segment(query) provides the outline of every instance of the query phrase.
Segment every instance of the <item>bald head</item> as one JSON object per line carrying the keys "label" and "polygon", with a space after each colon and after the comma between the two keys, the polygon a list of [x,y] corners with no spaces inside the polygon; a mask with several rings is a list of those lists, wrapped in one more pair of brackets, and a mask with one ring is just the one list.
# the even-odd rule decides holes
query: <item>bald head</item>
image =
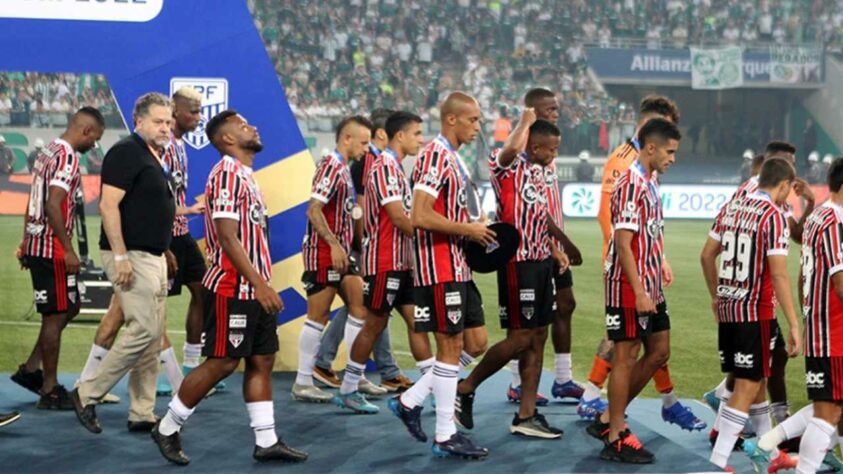
{"label": "bald head", "polygon": [[447,121],[447,117],[450,115],[460,116],[471,112],[473,108],[477,108],[479,111],[479,105],[476,99],[460,91],[450,93],[440,107],[440,119],[443,123]]}
{"label": "bald head", "polygon": [[441,106],[440,111],[440,115],[442,130],[442,134],[457,148],[462,145],[472,142],[476,136],[480,131],[480,126],[481,112],[479,104],[476,99],[462,92],[452,92],[446,99]]}

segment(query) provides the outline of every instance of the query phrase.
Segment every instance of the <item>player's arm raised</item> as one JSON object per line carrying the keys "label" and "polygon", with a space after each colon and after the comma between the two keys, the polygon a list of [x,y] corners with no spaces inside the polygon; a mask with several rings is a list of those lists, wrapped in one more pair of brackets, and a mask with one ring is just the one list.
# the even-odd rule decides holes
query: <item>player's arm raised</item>
{"label": "player's arm raised", "polygon": [[791,357],[795,357],[799,353],[801,345],[800,346],[799,328],[792,297],[790,277],[787,270],[787,255],[768,255],[767,259],[769,267],[775,295],[787,319],[789,328],[788,341],[788,353]]}
{"label": "player's arm raised", "polygon": [[451,221],[434,210],[433,206],[436,200],[434,196],[423,190],[415,190],[413,196],[413,203],[411,215],[411,220],[413,227],[429,231],[451,235],[463,236],[487,246],[493,242],[496,234],[483,223],[479,222],[464,223]]}
{"label": "player's arm raised", "polygon": [[518,155],[520,153],[525,150],[529,136],[529,129],[535,123],[537,119],[534,108],[529,107],[524,109],[518,124],[510,134],[497,158],[500,166],[505,168],[509,166]]}
{"label": "player's arm raised", "polygon": [[239,221],[235,219],[221,218],[215,218],[213,222],[223,251],[239,274],[243,275],[255,288],[255,297],[267,313],[276,314],[283,310],[283,303],[276,291],[260,275],[252,265],[238,236]]}
{"label": "player's arm raised", "polygon": [[815,197],[810,187],[806,181],[800,178],[796,178],[793,185],[793,189],[798,196],[807,202],[800,219],[798,221],[792,216],[788,217],[788,225],[791,239],[795,242],[801,244],[805,221],[812,212],[815,206]]}
{"label": "player's arm raised", "polygon": [[718,275],[717,264],[716,260],[721,251],[721,245],[719,241],[709,236],[705,243],[700,256],[700,261],[706,285],[710,295],[712,304],[712,309],[715,313],[716,319],[716,312]]}
{"label": "player's arm raised", "polygon": [[310,223],[319,236],[330,246],[331,252],[332,265],[335,270],[341,273],[345,273],[348,267],[348,256],[337,238],[330,229],[323,212],[324,203],[311,197],[306,214]]}

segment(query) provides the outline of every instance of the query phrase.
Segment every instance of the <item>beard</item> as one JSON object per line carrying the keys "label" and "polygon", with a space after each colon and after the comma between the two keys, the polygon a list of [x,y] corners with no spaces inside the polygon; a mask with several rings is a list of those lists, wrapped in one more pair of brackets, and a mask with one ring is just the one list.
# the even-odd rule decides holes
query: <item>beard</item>
{"label": "beard", "polygon": [[252,151],[256,153],[262,151],[264,147],[262,143],[260,141],[256,140],[252,140],[252,141],[247,142],[244,148],[248,150]]}

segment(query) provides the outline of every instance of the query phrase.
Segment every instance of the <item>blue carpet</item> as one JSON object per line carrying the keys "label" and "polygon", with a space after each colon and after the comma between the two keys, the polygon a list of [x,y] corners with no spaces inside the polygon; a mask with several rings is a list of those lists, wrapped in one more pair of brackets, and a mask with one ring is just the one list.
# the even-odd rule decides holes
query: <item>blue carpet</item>
{"label": "blue carpet", "polygon": [[[233,374],[227,381],[228,391],[203,401],[182,432],[183,448],[193,462],[178,472],[225,473],[279,470],[286,472],[433,472],[446,469],[469,473],[588,473],[593,472],[622,473],[712,472],[718,469],[707,461],[710,451],[707,432],[688,433],[661,421],[659,399],[636,400],[629,409],[629,425],[647,447],[656,454],[656,464],[638,466],[604,462],[597,457],[602,444],[585,433],[586,422],[578,420],[573,404],[553,403],[542,411],[550,423],[566,431],[561,440],[530,440],[510,435],[508,428],[516,408],[503,397],[510,379],[508,371],[502,371],[481,386],[475,402],[475,426],[471,438],[491,450],[487,461],[436,459],[430,453],[430,444],[416,443],[386,407],[386,398],[374,402],[383,409],[379,415],[355,415],[331,405],[312,405],[292,401],[289,392],[294,374],[277,372],[273,377],[277,431],[290,445],[309,451],[310,459],[304,464],[279,466],[254,463],[251,457],[254,441],[240,389],[242,374]],[[97,436],[86,431],[77,421],[73,412],[50,412],[34,409],[35,396],[12,383],[6,375],[0,375],[0,412],[14,409],[24,412],[21,421],[0,430],[0,456],[3,473],[116,472],[159,472],[163,469],[179,469],[166,463],[147,434],[130,434],[126,429],[127,393],[124,381],[113,392],[124,399],[120,404],[97,407],[104,432]],[[711,426],[714,413],[694,400],[682,400]],[[737,472],[752,472],[746,456],[736,452],[730,462]],[[423,415],[425,432],[433,436],[435,417],[428,404]],[[61,375],[60,382],[71,388],[76,375]],[[548,394],[552,376],[546,372],[542,383],[544,393]],[[164,414],[168,400],[159,397],[157,413]]]}

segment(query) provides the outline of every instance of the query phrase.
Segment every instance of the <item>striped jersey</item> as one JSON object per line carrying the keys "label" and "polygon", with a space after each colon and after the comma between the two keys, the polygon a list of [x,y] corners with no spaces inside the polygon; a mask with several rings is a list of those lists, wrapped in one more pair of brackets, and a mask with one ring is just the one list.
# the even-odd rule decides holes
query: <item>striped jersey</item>
{"label": "striped jersey", "polygon": [[354,188],[358,195],[364,196],[366,191],[366,183],[373,164],[375,160],[382,152],[377,147],[370,143],[366,151],[360,159],[351,163],[350,170]]}
{"label": "striped jersey", "polygon": [[718,274],[717,303],[718,320],[722,322],[741,323],[775,319],[775,307],[777,303],[767,260],[768,256],[788,256],[789,231],[784,211],[772,201],[767,193],[757,191],[729,203],[716,224],[717,231],[712,230],[708,235],[721,244],[721,250]]}
{"label": "striped jersey", "polygon": [[[188,185],[188,163],[185,145],[183,140],[175,137],[171,132],[170,142],[165,149],[162,159],[165,165],[169,168],[171,180],[175,194],[177,208],[180,207],[187,207],[186,202],[186,192]],[[176,215],[173,230],[173,236],[181,236],[189,233],[187,215]]]}
{"label": "striped jersey", "polygon": [[203,280],[203,285],[212,292],[231,298],[246,300],[255,299],[255,289],[246,278],[239,274],[230,260],[223,250],[214,223],[215,219],[230,219],[238,221],[238,238],[244,249],[252,266],[268,284],[271,280],[271,264],[267,218],[267,209],[261,192],[250,168],[229,156],[224,156],[210,172],[205,189],[205,215],[206,247],[209,265]]}
{"label": "striped jersey", "polygon": [[61,187],[67,193],[61,205],[61,210],[67,236],[72,239],[75,211],[75,196],[81,181],[78,156],[72,146],[58,137],[39,152],[33,165],[33,177],[26,218],[24,254],[35,257],[63,259],[65,251],[49,224],[47,219],[46,206],[51,186]]}
{"label": "striped jersey", "polygon": [[[355,194],[349,170],[343,157],[335,150],[323,158],[317,166],[312,185],[311,198],[323,203],[322,211],[329,229],[338,240],[346,253],[350,253],[353,237],[353,230],[352,211],[355,204]],[[302,246],[304,261],[306,271],[315,271],[332,267],[330,247],[318,234],[312,225],[308,220]]]}
{"label": "striped jersey", "polygon": [[[664,301],[662,290],[662,264],[664,256],[663,234],[664,230],[663,213],[658,189],[654,175],[648,175],[640,162],[636,161],[618,178],[611,196],[611,211],[613,231],[626,230],[633,232],[631,248],[644,289],[656,305]],[[618,252],[613,238],[610,242],[604,269],[604,281],[606,306],[615,307],[628,307],[634,304],[634,294],[631,286],[621,267]]]}
{"label": "striped jersey", "polygon": [[[727,203],[722,206],[712,227],[712,232],[718,233],[719,229],[716,227],[718,222],[726,211],[730,203],[755,192],[758,190],[759,182],[758,175],[751,177],[739,185]],[[785,219],[790,219],[793,215],[793,211],[792,206],[788,203],[784,203],[781,207],[785,215]]]}
{"label": "striped jersey", "polygon": [[[558,228],[564,231],[564,220],[561,197],[559,189],[557,170],[554,160],[552,163],[544,168],[545,178],[545,186],[547,194],[547,202],[548,210]],[[561,248],[561,243],[553,239],[557,246]]]}
{"label": "striped jersey", "polygon": [[843,210],[838,204],[828,201],[813,212],[806,220],[803,235],[801,262],[803,281],[804,347],[804,356],[809,357],[832,357],[843,356],[843,304],[835,291],[832,276],[843,270]]}
{"label": "striped jersey", "polygon": [[[413,191],[422,191],[436,198],[432,209],[450,221],[466,223],[470,221],[467,202],[467,193],[471,192],[467,169],[458,153],[443,136],[440,135],[423,147],[418,156],[412,174]],[[415,286],[428,286],[440,283],[469,281],[473,278],[466,260],[463,248],[464,237],[432,232],[422,229],[416,229],[414,245],[415,261]]]}
{"label": "striped jersey", "polygon": [[386,210],[386,205],[395,202],[400,203],[406,216],[410,216],[412,198],[402,165],[394,151],[388,148],[372,161],[365,186],[367,198],[365,202],[363,239],[361,247],[362,267],[362,274],[366,276],[392,271],[407,271],[413,268],[412,238],[407,236],[391,222]]}
{"label": "striped jersey", "polygon": [[506,168],[499,163],[500,149],[496,149],[489,155],[489,163],[492,184],[497,202],[497,221],[515,226],[521,237],[518,249],[513,258],[514,262],[531,261],[540,261],[550,258],[550,241],[548,232],[547,215],[548,211],[545,169],[541,165],[529,162],[526,153],[521,152]]}

